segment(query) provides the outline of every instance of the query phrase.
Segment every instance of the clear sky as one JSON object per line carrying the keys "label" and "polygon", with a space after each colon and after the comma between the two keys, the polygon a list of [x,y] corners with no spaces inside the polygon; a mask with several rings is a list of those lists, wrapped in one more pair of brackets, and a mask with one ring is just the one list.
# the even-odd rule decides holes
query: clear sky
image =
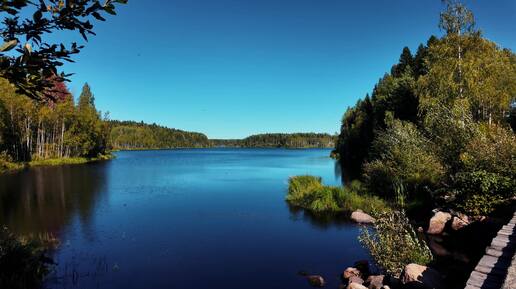
{"label": "clear sky", "polygon": [[[432,34],[440,35],[437,25],[442,3],[438,0],[371,1],[317,0],[129,0],[129,4],[120,6],[117,15],[96,26],[97,36],[91,38],[75,63],[65,67],[67,72],[76,72],[69,87],[76,96],[85,81],[90,84],[95,95],[97,107],[103,111],[109,111],[111,119],[143,121],[180,129],[203,132],[211,138],[240,138],[251,134],[269,132],[338,132],[343,112],[370,91],[378,79],[396,62],[403,47],[408,46],[413,51]],[[487,1],[465,1],[476,15],[477,23],[487,37],[504,47],[516,50],[516,0]],[[71,41],[69,35],[60,35],[58,40]]]}

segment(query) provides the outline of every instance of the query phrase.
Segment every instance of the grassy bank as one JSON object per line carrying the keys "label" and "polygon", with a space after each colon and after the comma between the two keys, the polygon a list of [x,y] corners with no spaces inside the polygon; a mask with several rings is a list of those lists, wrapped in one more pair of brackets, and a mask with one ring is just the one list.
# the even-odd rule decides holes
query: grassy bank
{"label": "grassy bank", "polygon": [[35,160],[28,162],[19,163],[15,162],[11,162],[7,160],[0,159],[0,173],[19,170],[30,167],[43,166],[56,166],[61,165],[82,164],[99,161],[105,160],[109,160],[114,158],[113,154],[109,153],[109,154],[102,155],[92,158],[79,157],[67,158],[57,158],[49,159]]}
{"label": "grassy bank", "polygon": [[350,212],[360,209],[368,213],[375,211],[384,211],[389,210],[389,206],[384,200],[366,193],[360,182],[354,181],[346,187],[327,186],[323,185],[320,177],[310,176],[295,176],[290,178],[288,192],[286,199],[291,205],[303,208],[314,213],[327,213]]}

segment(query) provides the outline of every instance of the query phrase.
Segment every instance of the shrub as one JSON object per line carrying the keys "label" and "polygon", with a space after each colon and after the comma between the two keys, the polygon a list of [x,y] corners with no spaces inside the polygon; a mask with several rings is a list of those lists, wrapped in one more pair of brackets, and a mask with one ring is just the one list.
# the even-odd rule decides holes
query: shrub
{"label": "shrub", "polygon": [[25,288],[37,288],[42,279],[48,272],[48,265],[52,261],[45,257],[45,252],[44,248],[34,241],[21,241],[17,238],[5,227],[0,229],[0,288],[20,289]]}
{"label": "shrub", "polygon": [[444,174],[444,169],[439,159],[433,153],[429,142],[417,129],[412,123],[397,120],[393,120],[391,126],[385,131],[379,133],[373,144],[373,153],[372,155],[374,160],[364,165],[364,176],[368,188],[371,192],[388,197],[394,198],[397,187],[402,184],[407,187],[408,191],[416,192],[421,188],[425,186],[432,186],[438,183],[442,178]]}
{"label": "shrub", "polygon": [[390,212],[382,212],[374,214],[376,221],[371,229],[367,228],[363,228],[359,239],[364,246],[368,249],[375,262],[385,271],[397,277],[400,275],[404,266],[410,263],[415,263],[424,265],[429,263],[433,258],[430,250],[424,241],[420,240],[414,231],[403,211],[392,211]]}
{"label": "shrub", "polygon": [[516,178],[507,177],[496,173],[487,172],[482,170],[480,171],[458,173],[455,177],[454,185],[458,194],[456,201],[456,206],[466,213],[473,215],[487,215],[493,212],[497,207],[516,195]]}
{"label": "shrub", "polygon": [[289,183],[288,192],[286,200],[294,203],[303,202],[306,197],[312,193],[312,191],[321,187],[322,187],[322,179],[319,177],[305,175],[303,176],[296,176],[289,178]]}

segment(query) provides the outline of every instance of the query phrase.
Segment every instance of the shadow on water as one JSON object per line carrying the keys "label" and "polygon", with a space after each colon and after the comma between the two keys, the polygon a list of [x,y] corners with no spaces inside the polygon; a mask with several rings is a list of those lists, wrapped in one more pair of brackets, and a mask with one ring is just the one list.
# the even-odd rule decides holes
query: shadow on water
{"label": "shadow on water", "polygon": [[300,220],[305,221],[316,227],[320,229],[326,229],[332,227],[341,227],[350,225],[355,223],[350,221],[349,216],[343,213],[327,214],[315,214],[311,212],[301,208],[292,205],[287,202],[286,203],[290,213],[291,219]]}
{"label": "shadow on water", "polygon": [[58,235],[73,218],[77,217],[87,229],[95,206],[99,203],[105,188],[107,163],[93,163],[84,165],[45,167],[37,167],[14,173],[0,175],[0,224],[7,225],[14,233],[23,234],[51,233]]}

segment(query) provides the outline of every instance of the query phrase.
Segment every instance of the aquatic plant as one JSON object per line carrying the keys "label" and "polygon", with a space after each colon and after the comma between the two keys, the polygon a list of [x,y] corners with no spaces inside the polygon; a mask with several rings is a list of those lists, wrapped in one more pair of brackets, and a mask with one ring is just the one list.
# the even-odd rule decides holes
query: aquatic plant
{"label": "aquatic plant", "polygon": [[385,201],[375,196],[370,195],[366,193],[361,183],[355,180],[347,186],[343,187],[329,186],[322,185],[322,179],[319,177],[304,175],[306,176],[297,176],[289,178],[289,184],[288,193],[286,199],[291,205],[303,208],[315,213],[325,213],[350,212],[359,209],[367,212],[388,210],[388,206]]}

